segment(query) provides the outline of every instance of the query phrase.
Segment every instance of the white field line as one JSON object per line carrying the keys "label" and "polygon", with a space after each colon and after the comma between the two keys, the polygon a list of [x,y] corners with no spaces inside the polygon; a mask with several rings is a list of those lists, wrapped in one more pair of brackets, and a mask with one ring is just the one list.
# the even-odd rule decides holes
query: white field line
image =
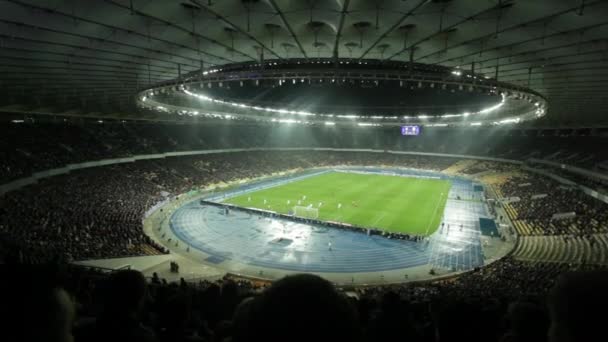
{"label": "white field line", "polygon": [[386,215],[385,211],[384,213],[383,211],[382,214],[373,222],[371,226],[373,227],[377,227],[376,226]]}

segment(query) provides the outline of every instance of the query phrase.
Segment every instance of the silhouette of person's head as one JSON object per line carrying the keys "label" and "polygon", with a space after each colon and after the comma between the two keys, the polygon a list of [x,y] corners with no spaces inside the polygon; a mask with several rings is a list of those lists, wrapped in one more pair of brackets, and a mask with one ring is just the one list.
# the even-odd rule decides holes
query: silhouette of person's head
{"label": "silhouette of person's head", "polygon": [[584,272],[570,273],[562,276],[552,290],[548,302],[551,325],[549,332],[549,342],[591,341],[606,339],[605,320],[604,312],[608,306],[608,271],[593,271],[591,272]]}
{"label": "silhouette of person's head", "polygon": [[107,318],[133,317],[139,312],[143,305],[146,294],[146,282],[144,277],[140,272],[133,270],[122,270],[114,273],[109,277],[106,289],[107,290],[104,303],[104,312]]}
{"label": "silhouette of person's head", "polygon": [[506,316],[509,326],[509,330],[508,335],[512,340],[520,342],[531,341],[544,341],[547,337],[547,331],[549,326],[549,322],[547,314],[540,306],[527,302],[516,302],[509,305],[508,311]]}
{"label": "silhouette of person's head", "polygon": [[140,272],[133,270],[121,270],[111,274],[102,286],[102,311],[95,321],[88,324],[84,323],[79,326],[76,332],[77,340],[88,341],[155,341],[156,337],[154,332],[141,324],[139,317],[146,295],[147,290],[145,278]]}
{"label": "silhouette of person's head", "polygon": [[170,297],[165,304],[161,313],[160,318],[161,323],[166,330],[171,334],[178,334],[182,333],[190,321],[191,304],[187,296],[181,292]]}
{"label": "silhouette of person's head", "polygon": [[3,303],[0,313],[3,318],[4,329],[1,330],[0,340],[11,341],[38,341],[73,342],[72,329],[73,322],[75,315],[75,309],[72,301],[68,294],[61,286],[58,280],[57,271],[54,267],[19,265],[19,269],[8,269],[4,276],[2,283],[1,293],[8,297]]}
{"label": "silhouette of person's head", "polygon": [[303,274],[286,277],[276,282],[260,296],[240,307],[235,318],[234,337],[234,342],[249,341],[299,341],[340,340],[357,341],[360,336],[358,328],[358,322],[355,311],[345,297],[336,291],[332,284],[318,276]]}
{"label": "silhouette of person's head", "polygon": [[438,303],[434,314],[436,321],[436,340],[441,342],[452,341],[483,341],[483,332],[479,329],[469,329],[465,327],[471,322],[479,322],[481,319],[480,308],[476,303],[472,303],[462,299],[451,299],[444,302]]}

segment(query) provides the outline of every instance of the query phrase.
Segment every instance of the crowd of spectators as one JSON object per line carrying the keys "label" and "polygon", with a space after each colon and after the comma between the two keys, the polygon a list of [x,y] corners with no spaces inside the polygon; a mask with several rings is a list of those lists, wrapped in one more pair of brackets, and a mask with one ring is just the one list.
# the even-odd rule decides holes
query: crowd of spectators
{"label": "crowd of spectators", "polygon": [[467,175],[473,175],[478,174],[482,172],[510,172],[518,169],[519,167],[518,165],[506,163],[489,161],[478,161],[467,167],[458,172]]}
{"label": "crowd of spectators", "polygon": [[6,325],[1,335],[9,341],[170,341],[414,341],[542,341],[559,342],[594,340],[604,335],[601,313],[608,304],[605,288],[608,284],[607,271],[594,266],[571,266],[563,264],[536,264],[505,258],[491,265],[451,279],[427,283],[339,288],[314,275],[293,275],[271,283],[241,279],[228,276],[218,281],[206,281],[169,283],[155,274],[148,281],[138,271],[124,270],[109,273],[65,265],[31,267],[22,265],[3,271],[2,293],[9,294],[17,301],[4,303]]}
{"label": "crowd of spectators", "polygon": [[189,125],[133,122],[101,122],[84,120],[58,119],[50,120],[32,119],[22,123],[0,122],[0,184],[30,175],[34,172],[61,167],[70,164],[103,159],[127,157],[145,154],[212,149],[266,147],[327,147],[465,154],[526,160],[533,157],[542,159],[556,155],[556,151],[574,151],[566,155],[577,155],[574,159],[568,158],[568,163],[590,168],[608,158],[598,146],[605,146],[605,137],[579,137],[530,136],[521,131],[505,132],[456,130],[444,131],[440,129],[425,131],[422,135],[414,137],[402,137],[395,128],[365,128],[309,127],[282,125],[233,124],[229,125]]}
{"label": "crowd of spectators", "polygon": [[608,194],[608,181],[598,178],[594,178],[576,173],[557,167],[549,166],[545,164],[534,163],[530,163],[531,167],[545,171],[554,174],[563,178],[570,181],[589,188],[603,194]]}
{"label": "crowd of spectators", "polygon": [[[454,161],[449,158],[437,158],[387,154],[383,153],[287,151],[281,152],[269,152],[259,151],[187,156],[148,160],[84,169],[46,179],[0,196],[0,233],[22,244],[28,251],[27,256],[33,255],[30,249],[38,249],[49,255],[61,254],[62,259],[76,260],[166,253],[165,249],[155,243],[143,233],[142,222],[145,211],[165,198],[208,186],[225,184],[232,181],[263,176],[275,172],[319,166],[344,165],[386,165],[440,170]],[[396,235],[389,237],[415,239],[419,237]]]}
{"label": "crowd of spectators", "polygon": [[[163,158],[86,169],[46,179],[0,197],[0,233],[21,242],[29,249],[36,248],[52,254],[60,251],[66,259],[84,259],[154,254],[167,252],[143,234],[141,221],[145,210],[169,195],[176,195],[194,189],[216,184],[222,184],[239,179],[253,178],[279,171],[330,165],[394,166],[436,170],[442,170],[453,164],[457,159],[369,152],[290,151],[224,153]],[[579,191],[562,186],[548,177],[530,174],[513,178],[499,187],[504,197],[517,196],[522,200],[511,204],[516,212],[515,220],[523,220],[545,234],[589,234],[608,230],[608,211],[605,203],[595,200]],[[132,130],[139,141],[139,147],[129,148],[115,136],[117,143],[113,144],[112,135],[106,132],[104,136],[112,146],[124,146],[115,151],[143,153],[152,146],[154,151],[174,148],[181,144],[167,138],[165,145],[155,146],[153,137],[141,138],[147,129],[124,126],[122,130]],[[497,167],[497,163],[478,162],[463,172],[476,173],[488,167]],[[575,218],[554,220],[552,214],[574,211]],[[417,236],[396,235],[389,238],[417,240]],[[548,195],[544,198],[532,199],[533,195]],[[66,128],[67,136],[75,132]],[[45,168],[54,165],[45,163]],[[507,172],[512,166],[505,166]]]}
{"label": "crowd of spectators", "polygon": [[[244,126],[218,127],[151,124],[89,124],[77,125],[60,122],[49,124],[0,124],[0,145],[4,146],[0,152],[0,184],[30,175],[35,172],[61,167],[72,164],[105,159],[129,157],[138,155],[182,151],[234,148],[271,147],[328,147],[369,148],[382,149],[386,147],[382,139],[372,136],[356,138],[348,134],[343,135],[324,132],[312,132],[296,130],[279,134],[270,127]],[[335,157],[337,162],[356,162],[349,155]],[[421,157],[421,165],[411,164],[412,167],[421,167],[430,163]]]}
{"label": "crowd of spectators", "polygon": [[[516,220],[524,220],[538,231],[543,231],[544,235],[564,234],[587,235],[600,232],[608,232],[608,204],[586,194],[576,187],[565,186],[554,180],[545,176],[526,173],[512,178],[498,187],[504,197],[518,197],[519,201],[512,202],[508,204],[514,209],[511,219]],[[574,213],[574,217],[554,218],[552,215]]]}
{"label": "crowd of spectators", "polygon": [[143,212],[160,198],[158,184],[152,182],[133,165],[121,165],[101,168],[95,168],[61,176],[53,177],[0,197],[0,231],[29,247],[41,250],[50,255],[60,253],[62,258],[78,260],[163,253],[164,249],[154,243],[142,230]]}
{"label": "crowd of spectators", "polygon": [[[149,282],[137,271],[102,272],[66,266],[62,261],[166,253],[165,249],[151,241],[142,231],[142,220],[145,210],[166,197],[202,187],[294,169],[334,165],[382,165],[441,170],[453,163],[454,159],[379,153],[343,152],[278,151],[199,155],[149,160],[85,169],[46,179],[0,196],[0,262],[38,263],[59,262],[59,269],[21,265],[14,269],[2,269],[1,293],[19,303],[8,300],[1,306],[6,325],[0,335],[7,341],[79,341],[129,340],[134,341],[310,341],[314,340],[355,341],[587,341],[604,335],[601,312],[608,304],[606,274],[597,270],[598,266],[524,262],[508,257],[455,278],[429,283],[338,289],[318,277],[307,275],[291,276],[271,284],[228,278],[217,282],[169,283],[155,275]],[[35,172],[84,161],[172,151],[261,146],[383,148],[456,153],[493,154],[500,150],[502,156],[523,156],[516,147],[451,146],[447,139],[415,138],[399,141],[385,134],[348,135],[325,132],[311,137],[309,130],[276,131],[252,126],[236,128],[175,126],[152,124],[133,125],[125,124],[76,125],[61,123],[46,125],[28,124],[0,126],[0,184]],[[607,230],[608,212],[606,204],[541,176],[529,175],[510,179],[499,188],[504,196],[521,198],[512,204],[518,219],[540,226],[546,234],[565,234],[575,229],[584,235]],[[550,220],[553,213],[576,212],[574,219]],[[576,269],[587,273],[571,275],[558,282],[560,274]],[[470,175],[484,169],[479,166],[464,170]],[[531,199],[540,193],[548,196]]]}

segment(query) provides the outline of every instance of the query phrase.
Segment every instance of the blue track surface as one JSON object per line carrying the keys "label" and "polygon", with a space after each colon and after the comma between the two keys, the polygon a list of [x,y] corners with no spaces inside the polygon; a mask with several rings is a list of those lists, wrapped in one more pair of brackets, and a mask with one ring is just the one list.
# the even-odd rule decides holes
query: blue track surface
{"label": "blue track surface", "polygon": [[[474,192],[473,185],[467,181],[454,179],[444,213],[444,225],[425,242],[417,242],[396,240],[333,228],[328,228],[263,217],[234,210],[227,217],[221,209],[213,206],[202,206],[196,202],[188,203],[174,212],[170,220],[170,226],[175,235],[192,247],[210,255],[206,261],[216,264],[229,260],[255,266],[303,272],[368,272],[400,269],[428,264],[453,269],[467,269],[484,265],[479,236],[479,218],[487,215],[482,203],[474,200],[479,194]],[[467,200],[457,200],[457,196]]]}

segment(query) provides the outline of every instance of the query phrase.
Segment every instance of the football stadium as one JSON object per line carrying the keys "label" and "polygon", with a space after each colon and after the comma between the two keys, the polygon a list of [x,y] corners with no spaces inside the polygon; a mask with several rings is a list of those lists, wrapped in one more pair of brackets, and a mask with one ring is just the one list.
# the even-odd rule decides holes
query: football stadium
{"label": "football stadium", "polygon": [[295,341],[536,341],[559,342],[606,340],[602,313],[608,305],[608,1],[598,0],[128,0],[72,1],[1,0],[0,7],[0,251],[4,322],[1,341],[198,341],[202,342]]}

